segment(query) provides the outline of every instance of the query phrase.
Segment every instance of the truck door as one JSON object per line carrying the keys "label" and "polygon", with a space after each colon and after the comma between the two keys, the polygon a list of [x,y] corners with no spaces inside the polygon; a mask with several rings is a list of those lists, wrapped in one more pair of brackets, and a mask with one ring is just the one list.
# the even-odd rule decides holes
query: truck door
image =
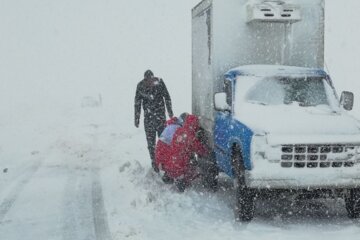
{"label": "truck door", "polygon": [[233,175],[232,171],[231,160],[231,150],[228,144],[232,134],[231,126],[232,126],[233,98],[233,92],[234,82],[229,79],[225,79],[224,84],[224,90],[226,94],[226,100],[227,104],[231,107],[230,111],[216,111],[215,122],[214,137],[215,151],[216,159],[218,167],[228,175],[231,176]]}

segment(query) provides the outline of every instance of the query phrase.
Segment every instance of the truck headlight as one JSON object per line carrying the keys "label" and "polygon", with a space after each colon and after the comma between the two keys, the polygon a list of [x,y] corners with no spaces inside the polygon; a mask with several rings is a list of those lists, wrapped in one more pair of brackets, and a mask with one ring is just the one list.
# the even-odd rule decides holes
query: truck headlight
{"label": "truck headlight", "polygon": [[268,145],[266,135],[254,135],[252,139],[252,146],[251,150],[253,155],[256,154],[263,156],[265,159],[265,153]]}

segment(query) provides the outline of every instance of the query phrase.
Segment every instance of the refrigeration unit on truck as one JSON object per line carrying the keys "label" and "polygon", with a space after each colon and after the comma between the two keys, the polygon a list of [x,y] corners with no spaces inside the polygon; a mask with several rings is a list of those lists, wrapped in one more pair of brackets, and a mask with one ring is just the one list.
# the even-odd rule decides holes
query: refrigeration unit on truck
{"label": "refrigeration unit on truck", "polygon": [[256,196],[263,192],[276,191],[301,194],[310,193],[325,193],[344,198],[349,218],[360,218],[360,122],[346,113],[353,108],[353,93],[344,91],[339,98],[334,88],[331,78],[324,70],[324,0],[269,1],[265,0],[203,0],[192,11],[192,111],[201,117],[201,125],[208,135],[215,159],[202,160],[213,166],[207,173],[206,178],[216,184],[217,178],[215,168],[233,178],[236,191],[236,219],[247,221],[253,219]]}

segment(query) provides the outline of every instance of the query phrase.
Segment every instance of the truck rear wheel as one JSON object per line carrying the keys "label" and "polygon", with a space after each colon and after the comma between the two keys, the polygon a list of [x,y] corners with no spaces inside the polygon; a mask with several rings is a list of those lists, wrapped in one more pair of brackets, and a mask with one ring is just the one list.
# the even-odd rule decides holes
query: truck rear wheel
{"label": "truck rear wheel", "polygon": [[235,175],[234,186],[236,194],[235,217],[237,221],[247,222],[252,220],[254,216],[255,206],[255,198],[254,191],[246,186],[245,181],[245,169],[242,156],[241,150],[239,147],[235,147],[233,151],[232,158],[232,162],[234,174]]}
{"label": "truck rear wheel", "polygon": [[349,218],[355,219],[356,218],[360,218],[360,189],[350,189],[348,194],[345,198],[345,203],[346,209],[348,213]]}

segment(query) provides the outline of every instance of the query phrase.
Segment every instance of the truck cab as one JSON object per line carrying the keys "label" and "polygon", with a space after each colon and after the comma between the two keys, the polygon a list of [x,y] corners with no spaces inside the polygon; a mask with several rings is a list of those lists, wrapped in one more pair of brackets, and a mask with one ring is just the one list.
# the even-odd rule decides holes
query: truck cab
{"label": "truck cab", "polygon": [[[275,170],[278,179],[281,175],[280,169],[331,168],[354,167],[360,157],[355,154],[360,151],[360,123],[346,113],[345,109],[351,110],[353,102],[353,95],[349,92],[344,92],[340,103],[330,78],[323,70],[296,67],[255,65],[253,66],[244,66],[228,71],[225,76],[224,92],[215,94],[214,105],[217,112],[215,120],[214,136],[215,150],[218,164],[222,171],[232,176],[232,168],[229,159],[233,145],[241,147],[244,158],[245,169],[250,170],[263,164],[252,162],[258,159],[268,159],[270,164],[263,166],[267,173],[273,162],[281,168]],[[287,187],[292,184],[290,180],[287,184],[284,176],[284,180],[266,182],[266,187],[280,187],[283,183]],[[312,186],[321,187],[326,185],[317,175],[316,179],[310,181]],[[255,187],[262,186],[254,178],[251,184]],[[295,186],[301,186],[301,181]],[[289,178],[294,180],[294,175]],[[329,164],[329,160],[334,162]]]}
{"label": "truck cab", "polygon": [[[352,109],[353,101],[353,93],[343,91],[340,102],[329,76],[325,71],[318,69],[272,65],[250,65],[231,69],[224,76],[224,91],[214,94],[214,105],[216,112],[214,131],[214,148],[216,164],[220,170],[241,183],[242,187],[238,197],[244,204],[238,208],[254,207],[253,199],[259,190],[320,190],[333,191],[344,190],[352,192],[357,190],[360,185],[360,122],[349,115],[346,111]],[[244,219],[251,218],[251,214],[240,213],[240,217]],[[357,210],[354,215],[359,216]],[[243,200],[244,195],[249,196]]]}

